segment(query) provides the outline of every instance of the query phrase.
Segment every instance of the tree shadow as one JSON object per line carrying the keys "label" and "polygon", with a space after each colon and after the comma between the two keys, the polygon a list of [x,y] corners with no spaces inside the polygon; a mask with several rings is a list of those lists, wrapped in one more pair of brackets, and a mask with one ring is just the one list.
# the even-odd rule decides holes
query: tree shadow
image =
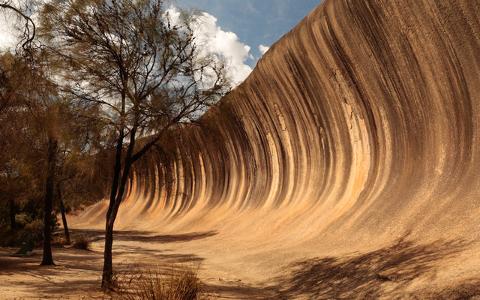
{"label": "tree shadow", "polygon": [[418,245],[402,238],[391,246],[379,249],[368,253],[344,257],[330,257],[310,259],[292,264],[290,272],[276,280],[277,284],[275,288],[278,292],[278,296],[290,299],[299,297],[313,299],[374,299],[387,294],[393,297],[401,293],[401,291],[417,277],[428,274],[430,275],[436,271],[438,261],[450,258],[465,249],[468,243],[462,240],[452,241],[438,241],[430,244]]}
{"label": "tree shadow", "polygon": [[473,279],[466,280],[458,285],[445,288],[439,291],[433,291],[435,292],[427,291],[414,296],[418,299],[446,300],[453,300],[478,299],[478,296],[480,296],[480,279],[476,278],[477,279]]}
{"label": "tree shadow", "polygon": [[[196,240],[203,239],[217,235],[219,233],[216,231],[194,232],[190,233],[170,235],[153,235],[152,232],[146,231],[114,231],[114,241],[131,241],[149,243],[173,243],[188,242]],[[104,230],[99,230],[72,229],[71,232],[73,238],[80,236],[86,236],[90,241],[95,242],[99,241],[104,239]]]}
{"label": "tree shadow", "polygon": [[[55,266],[46,267],[39,265],[41,258],[41,253],[39,249],[34,250],[31,256],[19,257],[12,256],[16,249],[0,249],[0,276],[19,276],[23,280],[10,282],[12,287],[17,286],[29,290],[40,298],[46,297],[67,297],[81,293],[85,293],[87,299],[104,295],[100,290],[100,281],[103,259],[103,251],[88,251],[76,249],[72,247],[66,248],[58,247],[54,249]],[[115,272],[124,272],[136,265],[140,268],[153,268],[166,272],[174,268],[180,268],[184,265],[199,266],[204,259],[194,254],[168,253],[172,250],[164,249],[153,249],[142,246],[142,242],[163,243],[186,242],[215,235],[217,232],[194,233],[175,235],[152,235],[148,232],[130,231],[118,231],[115,240],[139,242],[137,246],[119,243],[114,248]],[[95,230],[72,230],[72,240],[79,236],[84,236],[92,242],[102,240],[104,232]],[[0,299],[2,295],[0,290]]]}
{"label": "tree shadow", "polygon": [[[346,256],[313,258],[291,264],[285,272],[259,285],[251,285],[238,280],[229,281],[221,279],[212,279],[204,286],[207,293],[225,299],[373,299],[381,297],[392,299],[404,298],[413,299],[467,299],[480,294],[480,278],[475,278],[441,290],[420,290],[410,294],[405,294],[406,288],[417,279],[427,280],[435,275],[443,261],[454,257],[468,248],[471,243],[462,240],[440,241],[424,244],[418,244],[403,238],[389,246],[366,253],[356,253]],[[99,280],[101,271],[102,253],[70,249],[55,254],[58,267],[48,268],[38,266],[41,254],[37,251],[33,257],[20,258],[16,257],[0,257],[0,275],[9,275],[22,274],[41,278],[42,280],[20,283],[43,295],[63,296],[71,290],[98,291]],[[167,271],[183,265],[199,266],[204,258],[191,254],[172,253],[167,249],[162,250],[122,244],[116,247],[115,254],[117,258],[116,269],[120,271],[130,269],[133,263],[137,263],[138,267],[154,268]],[[185,241],[203,235],[180,235],[177,239],[170,236],[165,240]],[[146,233],[130,232],[123,232],[118,235],[130,240]],[[91,274],[77,278],[75,274]],[[58,278],[65,279],[65,282],[58,282]],[[93,234],[104,233],[100,231]]]}
{"label": "tree shadow", "polygon": [[441,261],[454,257],[467,248],[471,243],[462,240],[448,241],[439,241],[422,245],[406,240],[406,237],[398,240],[390,246],[366,253],[358,253],[346,256],[315,258],[297,262],[290,265],[285,272],[261,285],[247,285],[240,282],[221,282],[207,285],[206,290],[228,299],[377,299],[381,297],[392,299],[468,299],[475,295],[480,295],[480,279],[476,278],[439,291],[431,290],[418,291],[409,295],[405,294],[407,286],[419,277],[428,278],[434,276],[439,267]]}
{"label": "tree shadow", "polygon": [[141,247],[128,246],[124,247],[118,247],[114,252],[114,256],[121,257],[125,260],[125,264],[131,263],[130,255],[137,258],[142,257],[148,257],[148,261],[155,262],[155,267],[164,264],[186,264],[191,263],[198,264],[205,260],[204,258],[194,254],[168,253],[172,250],[145,249]]}

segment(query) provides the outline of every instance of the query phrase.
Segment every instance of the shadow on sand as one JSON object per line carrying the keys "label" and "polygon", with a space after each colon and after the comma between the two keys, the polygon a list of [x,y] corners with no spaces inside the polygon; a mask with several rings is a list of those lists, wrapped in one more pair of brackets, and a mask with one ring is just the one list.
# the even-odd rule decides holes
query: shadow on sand
{"label": "shadow on sand", "polygon": [[246,286],[241,284],[213,285],[209,286],[210,291],[230,295],[225,298],[238,299],[376,299],[380,298],[397,299],[466,299],[480,294],[480,280],[472,280],[450,288],[438,291],[420,291],[414,294],[405,294],[405,288],[419,277],[428,278],[435,275],[440,261],[453,257],[467,247],[469,243],[462,241],[440,241],[428,244],[418,245],[401,238],[392,245],[371,252],[343,257],[329,257],[309,259],[292,264],[285,273],[272,280],[275,284],[261,287]]}
{"label": "shadow on sand", "polygon": [[[173,235],[152,235],[152,233],[147,231],[114,231],[114,241],[131,241],[135,242],[156,243],[166,243],[187,242],[206,238],[211,237],[219,233],[215,231],[197,232]],[[88,237],[90,241],[94,242],[99,241],[104,239],[104,234],[105,234],[103,230],[86,230],[72,229],[71,233],[73,237],[82,235]]]}
{"label": "shadow on sand", "polygon": [[[391,245],[368,253],[356,253],[348,256],[315,258],[297,262],[289,266],[284,273],[268,281],[264,285],[254,286],[237,281],[214,280],[205,285],[205,291],[210,294],[212,299],[370,299],[380,298],[397,299],[469,299],[475,295],[480,295],[480,280],[477,278],[443,290],[418,291],[414,294],[405,294],[406,288],[416,279],[428,280],[434,277],[443,261],[454,257],[469,247],[470,243],[461,240],[451,241],[439,241],[427,244],[416,244],[403,237]],[[102,253],[98,251],[89,252],[73,249],[59,251],[54,255],[59,266],[54,268],[39,267],[40,253],[36,252],[35,256],[23,258],[0,256],[0,275],[14,275],[21,274],[40,278],[40,280],[20,282],[19,284],[28,285],[37,295],[64,296],[74,287],[75,292],[98,290],[98,285],[102,262]],[[146,248],[142,247],[143,242],[152,241],[160,243],[170,243],[185,242],[214,236],[216,232],[193,233],[176,235],[150,235],[146,232],[116,232],[116,239],[124,241],[140,241],[139,245],[117,244],[115,252],[118,259],[117,270],[129,267],[120,261],[130,262],[140,257],[159,266],[171,266],[177,264],[190,264],[197,265],[204,259],[194,254],[180,254],[165,250]],[[75,231],[74,235],[86,235],[90,238],[99,240],[104,233],[100,231]],[[78,279],[79,274],[85,275]],[[59,278],[65,281],[58,282]]]}
{"label": "shadow on sand", "polygon": [[[54,259],[57,266],[53,267],[38,266],[41,260],[41,251],[36,249],[31,256],[21,257],[16,257],[12,255],[17,249],[0,249],[0,276],[16,276],[20,280],[15,280],[13,285],[29,290],[40,299],[45,298],[69,298],[71,294],[74,300],[80,294],[84,294],[86,299],[99,298],[104,300],[105,296],[100,291],[99,286],[103,260],[103,254],[101,250],[91,251],[55,247],[54,252]],[[175,235],[153,235],[149,232],[131,231],[115,231],[115,242],[135,242],[133,243],[117,243],[114,250],[115,268],[116,272],[123,272],[135,266],[145,266],[157,268],[161,271],[163,267],[167,270],[184,265],[198,266],[204,259],[194,254],[187,254],[171,253],[171,250],[146,248],[142,247],[142,243],[161,244],[187,242],[207,238],[217,234],[216,232],[191,233]],[[71,230],[72,240],[80,236],[86,237],[89,241],[102,243],[104,232],[96,230]],[[0,299],[2,299],[2,292],[0,288]]]}

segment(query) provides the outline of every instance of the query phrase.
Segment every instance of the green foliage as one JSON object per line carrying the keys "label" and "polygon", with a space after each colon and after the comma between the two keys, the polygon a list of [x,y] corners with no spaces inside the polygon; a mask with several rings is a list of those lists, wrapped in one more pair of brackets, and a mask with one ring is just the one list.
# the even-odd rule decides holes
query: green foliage
{"label": "green foliage", "polygon": [[[9,53],[0,53],[0,213],[1,245],[12,246],[39,245],[42,240],[42,224],[46,187],[46,180],[48,137],[54,136],[58,143],[54,168],[55,180],[62,189],[64,202],[70,210],[104,197],[106,177],[97,176],[97,171],[105,166],[97,162],[96,139],[101,128],[95,122],[87,122],[80,117],[84,112],[81,107],[74,106],[67,97],[61,97],[55,84],[38,64],[34,68],[20,56]],[[36,53],[36,63],[48,63],[48,57],[41,51]],[[54,210],[58,212],[59,202],[54,194]],[[56,217],[52,216],[52,228],[54,229],[57,223]]]}
{"label": "green foliage", "polygon": [[[26,249],[30,249],[27,251],[31,251],[35,246],[40,246],[43,239],[43,223],[40,219],[36,219],[26,224],[22,227],[16,230],[12,230],[4,226],[0,227],[0,246],[5,247],[21,247],[21,250]],[[22,220],[26,220],[26,218]]]}

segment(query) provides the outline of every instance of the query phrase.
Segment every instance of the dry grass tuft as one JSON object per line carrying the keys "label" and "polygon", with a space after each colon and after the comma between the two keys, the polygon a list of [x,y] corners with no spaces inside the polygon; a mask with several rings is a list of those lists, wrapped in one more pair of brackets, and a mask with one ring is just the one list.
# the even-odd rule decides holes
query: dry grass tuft
{"label": "dry grass tuft", "polygon": [[198,277],[196,269],[186,267],[180,268],[170,268],[165,270],[155,269],[139,269],[129,274],[121,274],[117,276],[116,281],[118,288],[116,295],[117,299],[128,300],[196,300],[201,298],[201,283]]}

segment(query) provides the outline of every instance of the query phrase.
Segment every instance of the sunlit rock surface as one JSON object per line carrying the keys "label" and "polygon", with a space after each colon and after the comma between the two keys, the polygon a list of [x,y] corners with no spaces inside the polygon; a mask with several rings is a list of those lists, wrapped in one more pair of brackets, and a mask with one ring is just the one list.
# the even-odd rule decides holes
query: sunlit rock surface
{"label": "sunlit rock surface", "polygon": [[[378,249],[404,238],[420,244],[448,241],[465,244],[466,251],[443,263],[435,280],[442,281],[474,274],[480,265],[478,251],[480,219],[480,4],[477,0],[327,0],[269,50],[246,81],[227,96],[201,120],[203,127],[192,126],[175,133],[135,169],[129,195],[119,213],[116,229],[140,230],[168,233],[211,232],[213,236],[177,247],[204,258],[210,267],[226,274],[235,273],[253,280],[270,277],[290,262],[311,257],[333,256]],[[74,220],[76,227],[104,226],[105,202],[88,209]]]}

